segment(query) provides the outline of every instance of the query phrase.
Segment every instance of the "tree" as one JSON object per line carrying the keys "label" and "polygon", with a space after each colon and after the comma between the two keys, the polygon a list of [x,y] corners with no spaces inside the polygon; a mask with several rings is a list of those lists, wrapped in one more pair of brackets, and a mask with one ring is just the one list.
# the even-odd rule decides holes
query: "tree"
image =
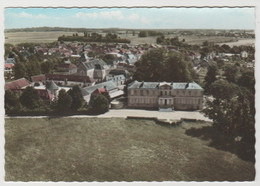
{"label": "tree", "polygon": [[147,37],[147,31],[140,31],[138,35],[138,37]]}
{"label": "tree", "polygon": [[22,93],[19,99],[22,105],[27,108],[30,109],[34,109],[40,106],[40,99],[38,95],[36,90],[32,87],[26,87],[24,91]]}
{"label": "tree", "polygon": [[46,74],[51,72],[51,71],[54,67],[53,63],[49,62],[51,61],[48,61],[41,63],[41,73]]}
{"label": "tree", "polygon": [[72,102],[72,99],[70,95],[63,89],[59,91],[58,99],[57,104],[57,110],[61,112],[66,112],[70,110]]}
{"label": "tree", "polygon": [[238,91],[238,86],[236,84],[228,82],[228,81],[221,79],[219,80],[217,80],[212,83],[209,88],[209,93],[215,97],[215,98],[220,99],[231,99],[239,90]]}
{"label": "tree", "polygon": [[205,84],[204,89],[205,87],[205,92],[208,93],[210,85],[215,81],[217,80],[216,76],[218,75],[217,69],[217,65],[215,64],[211,64],[213,65],[208,66],[208,70],[206,75],[205,78]]}
{"label": "tree", "polygon": [[15,79],[24,78],[22,77],[27,77],[26,69],[25,65],[21,62],[17,62],[13,68],[14,76]]}
{"label": "tree", "polygon": [[251,90],[254,94],[255,89],[254,87],[255,85],[254,70],[248,69],[246,69],[242,71],[242,75],[238,78],[238,85],[245,87],[249,90]]}
{"label": "tree", "polygon": [[238,71],[237,66],[233,65],[226,65],[224,68],[224,74],[223,74],[229,82],[231,82],[235,83],[237,78],[237,73]]}
{"label": "tree", "polygon": [[156,49],[150,50],[149,51],[142,55],[141,59],[139,60],[135,63],[136,69],[136,71],[133,78],[139,81],[149,81],[147,82],[156,81],[169,81],[167,82],[174,81],[178,81],[176,82],[185,81],[195,81],[197,77],[195,71],[193,70],[191,62],[186,58],[185,58],[183,54],[174,52],[168,52],[164,49],[160,48]]}
{"label": "tree", "polygon": [[4,101],[5,105],[4,105],[6,113],[8,113],[13,110],[19,110],[20,108],[20,102],[18,96],[13,92],[9,90],[6,90],[5,93],[5,99]]}
{"label": "tree", "polygon": [[72,89],[69,90],[68,93],[71,97],[72,98],[71,109],[73,110],[77,110],[83,106],[84,102],[84,100],[81,92],[79,86],[75,85],[77,86],[73,86]]}
{"label": "tree", "polygon": [[109,107],[109,103],[108,99],[105,96],[101,95],[95,95],[97,96],[92,96],[92,97],[89,104],[90,104],[90,109],[93,114],[102,114],[108,111]]}

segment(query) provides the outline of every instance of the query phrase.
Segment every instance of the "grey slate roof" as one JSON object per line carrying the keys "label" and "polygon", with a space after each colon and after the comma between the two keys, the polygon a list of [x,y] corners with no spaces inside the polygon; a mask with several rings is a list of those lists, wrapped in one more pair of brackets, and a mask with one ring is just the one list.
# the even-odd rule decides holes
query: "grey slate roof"
{"label": "grey slate roof", "polygon": [[83,88],[81,90],[82,95],[85,96],[90,94],[96,90],[96,89],[101,88],[106,88],[106,89],[108,92],[112,90],[117,89],[117,87],[113,81],[109,81],[101,83],[95,85]]}
{"label": "grey slate roof", "polygon": [[89,69],[87,70],[95,68],[95,65],[98,64],[102,67],[105,67],[103,66],[108,65],[101,59],[93,59],[93,60],[86,62],[82,62],[82,63],[86,69]]}
{"label": "grey slate roof", "polygon": [[137,88],[144,89],[152,89],[159,88],[159,86],[163,84],[167,84],[173,88],[171,89],[196,89],[203,90],[197,83],[193,82],[189,83],[188,85],[188,87],[186,82],[176,82],[172,83],[162,82],[142,82],[134,81],[133,83],[129,84],[128,89],[139,89]]}
{"label": "grey slate roof", "polygon": [[58,90],[59,88],[52,79],[51,81],[46,83],[46,89],[51,90]]}

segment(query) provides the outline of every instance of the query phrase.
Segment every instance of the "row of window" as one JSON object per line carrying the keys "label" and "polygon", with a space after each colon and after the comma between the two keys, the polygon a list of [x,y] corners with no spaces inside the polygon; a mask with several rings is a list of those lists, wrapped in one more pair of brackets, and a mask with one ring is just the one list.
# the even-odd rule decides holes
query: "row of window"
{"label": "row of window", "polygon": [[[201,99],[188,99],[182,98],[178,98],[176,99],[161,99],[159,100],[159,104],[162,105],[164,104],[171,105],[175,102],[175,104],[201,104]],[[156,104],[158,101],[158,99],[156,98],[131,98],[128,100],[130,104]]]}
{"label": "row of window", "polygon": [[143,104],[153,104],[157,103],[157,100],[159,99],[155,98],[131,98],[128,100],[130,104],[140,104],[138,103]]}
{"label": "row of window", "polygon": [[[176,96],[174,95],[178,96],[182,95],[183,96],[187,95],[188,96],[197,96],[202,95],[202,92],[200,91],[190,91],[192,90],[186,91],[185,90],[181,91],[178,90],[175,92],[167,90],[161,90],[160,92],[160,96]],[[147,95],[152,96],[157,95],[158,91],[154,90],[130,90],[130,95],[134,95],[149,96]]]}

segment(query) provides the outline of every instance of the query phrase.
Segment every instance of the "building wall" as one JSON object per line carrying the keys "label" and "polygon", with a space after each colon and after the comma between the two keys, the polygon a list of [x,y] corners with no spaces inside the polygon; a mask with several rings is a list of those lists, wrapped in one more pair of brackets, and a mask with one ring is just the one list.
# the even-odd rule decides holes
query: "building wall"
{"label": "building wall", "polygon": [[170,107],[177,110],[195,110],[202,109],[203,95],[203,91],[201,90],[194,90],[186,89],[188,90],[164,89],[129,89],[128,92],[128,107],[133,108],[155,108],[153,109],[162,108],[170,108]]}

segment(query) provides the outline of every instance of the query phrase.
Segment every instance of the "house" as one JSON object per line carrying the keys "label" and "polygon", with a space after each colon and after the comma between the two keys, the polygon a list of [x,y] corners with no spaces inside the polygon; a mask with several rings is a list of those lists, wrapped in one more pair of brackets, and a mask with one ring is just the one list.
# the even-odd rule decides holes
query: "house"
{"label": "house", "polygon": [[112,77],[119,75],[124,75],[126,79],[130,79],[130,77],[131,77],[129,72],[127,70],[121,69],[114,69],[109,72],[109,76],[113,76]]}
{"label": "house", "polygon": [[92,91],[91,95],[101,95],[107,92],[105,88],[97,88],[93,93]]}
{"label": "house", "polygon": [[45,84],[46,80],[46,76],[43,74],[39,75],[31,76],[31,81],[34,83],[41,83]]}
{"label": "house", "polygon": [[11,73],[12,73],[13,70],[12,69],[14,65],[13,63],[5,63],[4,66],[5,70],[4,68],[4,72],[8,74]]}
{"label": "house", "polygon": [[64,86],[71,87],[75,85],[81,86],[82,87],[91,86],[95,84],[95,81],[91,78],[88,76],[71,75],[57,74],[46,74],[46,80],[52,80],[60,86]]}
{"label": "house", "polygon": [[92,59],[92,60],[84,62],[81,62],[78,66],[77,74],[83,76],[88,76],[99,82],[103,80],[104,80],[106,73],[105,71],[109,68],[108,66],[103,60],[99,59]]}
{"label": "house", "polygon": [[124,85],[124,84],[126,80],[125,76],[122,74],[118,75],[110,76],[107,76],[107,81],[113,81],[117,86]]}
{"label": "house", "polygon": [[83,88],[81,88],[81,92],[85,101],[88,103],[90,101],[91,95],[92,93],[98,89],[103,90],[101,89],[105,89],[108,93],[111,99],[118,97],[123,95],[125,93],[121,90],[119,90],[115,83],[111,82],[113,81],[108,81],[103,83],[95,84],[95,85]]}
{"label": "house", "polygon": [[6,83],[5,84],[5,90],[10,90],[16,92],[18,92],[23,89],[27,87],[28,86],[30,86],[30,82],[24,78],[22,78]]}
{"label": "house", "polygon": [[73,74],[77,73],[77,66],[73,64],[72,64],[69,62],[65,63],[63,63],[58,65],[57,68],[58,71],[61,72],[66,72],[68,74]]}
{"label": "house", "polygon": [[50,102],[54,100],[54,96],[49,90],[45,89],[35,89],[40,99],[44,101]]}
{"label": "house", "polygon": [[248,53],[246,51],[242,51],[240,54],[241,57],[243,58],[247,58],[248,57]]}
{"label": "house", "polygon": [[184,82],[180,83],[154,82],[141,82],[135,81],[128,85],[128,108],[139,108],[160,109],[165,108],[169,109],[182,110],[195,110],[202,109],[203,95],[203,90],[196,82],[188,83]]}
{"label": "house", "polygon": [[16,64],[15,58],[6,58],[5,61],[6,64],[13,63],[11,64]]}

